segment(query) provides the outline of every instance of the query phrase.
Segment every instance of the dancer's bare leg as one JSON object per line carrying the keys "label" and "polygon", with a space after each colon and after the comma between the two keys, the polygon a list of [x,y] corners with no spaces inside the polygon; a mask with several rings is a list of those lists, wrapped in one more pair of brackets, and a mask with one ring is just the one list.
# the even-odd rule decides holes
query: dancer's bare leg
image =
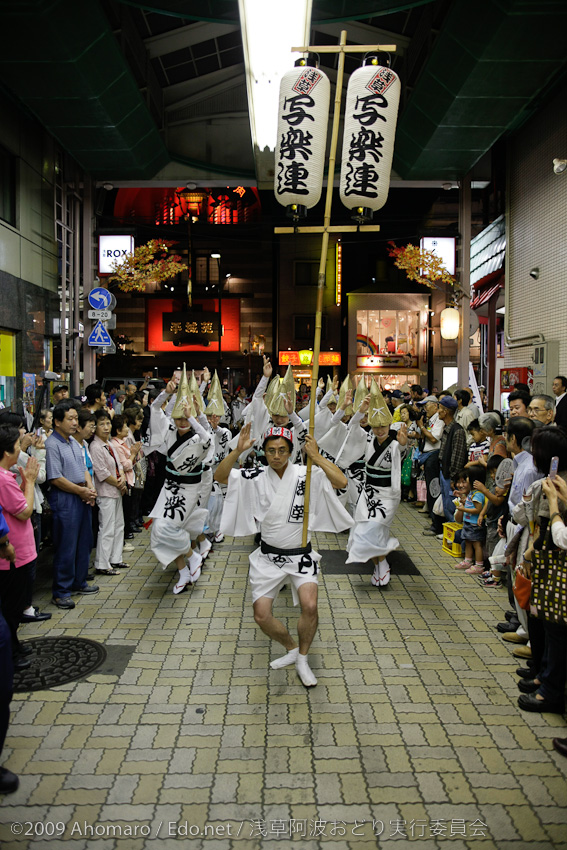
{"label": "dancer's bare leg", "polygon": [[295,665],[299,677],[305,687],[312,687],[317,684],[317,680],[308,663],[307,655],[317,629],[318,621],[318,612],[317,608],[318,588],[317,584],[313,582],[302,584],[298,589],[298,593],[301,609],[301,615],[298,623],[299,651]]}

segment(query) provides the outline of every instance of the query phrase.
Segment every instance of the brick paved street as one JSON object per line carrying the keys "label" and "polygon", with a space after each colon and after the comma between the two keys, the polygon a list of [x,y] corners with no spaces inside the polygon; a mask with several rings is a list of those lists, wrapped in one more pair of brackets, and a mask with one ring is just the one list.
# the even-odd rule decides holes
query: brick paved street
{"label": "brick paved street", "polygon": [[[0,839],[4,850],[68,846],[76,850],[211,848],[217,850],[288,846],[293,839],[305,850],[417,845],[422,850],[437,848],[567,850],[567,761],[552,750],[551,738],[567,736],[566,719],[556,715],[525,714],[517,706],[516,660],[493,628],[508,607],[506,590],[483,590],[472,578],[454,571],[455,560],[442,553],[440,541],[422,536],[425,521],[411,506],[401,505],[393,529],[422,575],[395,577],[384,592],[371,587],[368,575],[326,575],[320,583],[320,627],[309,658],[320,685],[306,693],[292,668],[272,672],[267,663],[282,653],[254,626],[247,586],[247,556],[253,540],[226,540],[215,549],[196,588],[175,598],[171,593],[173,571],[163,573],[148,550],[149,532],[137,536],[131,569],[114,578],[99,576],[101,591],[95,598],[78,597],[74,611],[62,612],[50,605],[47,587],[41,604],[55,614],[49,624],[21,626],[22,639],[59,634],[85,637],[132,652],[121,674],[94,673],[84,680],[50,690],[15,695],[3,763],[21,776],[21,788],[0,801]],[[276,613],[294,623],[297,616],[287,589],[276,604]],[[316,549],[344,548],[346,535],[317,535]],[[11,823],[22,823],[23,834],[12,835]]]}

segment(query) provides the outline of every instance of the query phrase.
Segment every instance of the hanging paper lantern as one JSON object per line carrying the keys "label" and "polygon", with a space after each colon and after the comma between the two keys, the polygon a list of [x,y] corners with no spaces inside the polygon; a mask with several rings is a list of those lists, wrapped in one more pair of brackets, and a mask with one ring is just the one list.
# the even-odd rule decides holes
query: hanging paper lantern
{"label": "hanging paper lantern", "polygon": [[312,362],[313,358],[313,350],[299,350],[298,354],[299,356],[300,364],[306,366],[310,366]]}
{"label": "hanging paper lantern", "polygon": [[347,93],[341,168],[340,195],[342,203],[354,213],[353,217],[361,221],[372,219],[372,213],[382,208],[386,202],[388,195],[401,84],[398,75],[389,68],[373,63],[357,69],[350,77]]}
{"label": "hanging paper lantern", "polygon": [[442,338],[450,340],[458,338],[460,325],[460,315],[458,310],[453,307],[448,307],[441,311],[440,318],[440,331]]}
{"label": "hanging paper lantern", "polygon": [[316,205],[321,197],[324,166],[330,95],[330,83],[328,77],[319,69],[302,64],[287,72],[281,79],[278,114],[278,129],[275,156],[275,167],[274,190],[277,201],[287,207],[292,217],[297,218],[306,215],[305,210]]}

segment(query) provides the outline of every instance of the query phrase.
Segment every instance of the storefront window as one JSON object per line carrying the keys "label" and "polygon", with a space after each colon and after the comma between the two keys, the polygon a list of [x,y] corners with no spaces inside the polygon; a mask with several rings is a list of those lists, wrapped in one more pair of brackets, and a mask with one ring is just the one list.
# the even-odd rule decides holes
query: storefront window
{"label": "storefront window", "polygon": [[419,320],[419,312],[403,310],[370,310],[357,310],[357,355],[409,355],[413,357],[418,356]]}

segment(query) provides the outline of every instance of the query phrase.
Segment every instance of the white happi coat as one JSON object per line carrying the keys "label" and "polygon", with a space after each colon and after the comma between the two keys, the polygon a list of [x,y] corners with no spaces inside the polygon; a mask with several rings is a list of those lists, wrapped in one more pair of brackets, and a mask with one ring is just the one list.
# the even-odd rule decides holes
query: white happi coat
{"label": "white happi coat", "polygon": [[[384,557],[391,551],[399,547],[399,541],[390,535],[390,527],[401,498],[401,464],[403,451],[396,439],[394,432],[390,431],[391,441],[383,451],[373,433],[366,434],[366,449],[364,455],[364,480],[360,488],[354,516],[355,524],[350,533],[347,545],[348,558],[346,563],[359,562],[364,563],[372,557]],[[389,486],[379,485],[372,481],[372,471],[390,476],[391,482]]]}
{"label": "white happi coat", "polygon": [[229,429],[218,426],[216,430],[212,429],[214,452],[210,468],[211,484],[206,491],[204,490],[202,503],[206,505],[208,510],[208,528],[210,533],[218,533],[220,526],[224,496],[226,492],[226,485],[222,485],[212,479],[214,471],[220,462],[228,453],[228,445],[232,435]]}
{"label": "white happi coat", "polygon": [[167,458],[165,482],[150,516],[153,520],[151,530],[151,549],[164,568],[178,556],[186,554],[191,547],[191,541],[202,533],[207,517],[206,505],[202,504],[203,485],[202,481],[203,465],[210,458],[213,445],[212,434],[204,429],[195,419],[189,418],[194,432],[180,438],[174,425],[167,421],[167,431],[163,431],[163,422],[160,421],[160,432],[154,431],[152,435],[161,440],[161,451],[165,450]]}
{"label": "white happi coat", "polygon": [[[263,541],[273,547],[283,550],[293,550],[301,547],[302,541],[306,467],[288,463],[281,479],[270,467],[234,470],[230,474],[221,523],[221,532],[233,536],[246,536],[261,531]],[[330,482],[322,470],[314,465],[312,472],[309,517],[309,530],[337,532],[352,526],[353,520],[340,503]],[[317,575],[317,564],[321,556],[313,550],[307,555],[292,555],[264,554],[259,547],[250,556],[250,563],[261,571],[262,563],[275,565],[289,574],[303,572],[311,566],[313,576]]]}

